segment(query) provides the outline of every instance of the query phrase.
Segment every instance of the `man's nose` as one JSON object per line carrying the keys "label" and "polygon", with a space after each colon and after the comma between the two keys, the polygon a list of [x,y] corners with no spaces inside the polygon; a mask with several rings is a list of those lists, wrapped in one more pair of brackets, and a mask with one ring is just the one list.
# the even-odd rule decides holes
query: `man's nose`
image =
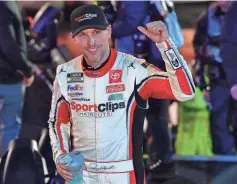
{"label": "man's nose", "polygon": [[95,43],[95,37],[94,39],[93,35],[88,35],[88,44],[90,45],[94,45]]}

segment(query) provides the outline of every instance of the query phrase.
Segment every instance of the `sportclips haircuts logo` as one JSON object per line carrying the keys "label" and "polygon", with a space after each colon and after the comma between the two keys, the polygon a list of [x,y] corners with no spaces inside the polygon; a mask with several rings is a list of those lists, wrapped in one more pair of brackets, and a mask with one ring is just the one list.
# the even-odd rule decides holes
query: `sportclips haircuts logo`
{"label": "sportclips haircuts logo", "polygon": [[77,104],[77,103],[73,101],[69,104],[71,105],[71,109],[79,113],[79,116],[88,117],[95,117],[99,118],[102,117],[111,116],[113,112],[117,111],[116,110],[125,108],[125,102],[121,102],[117,103],[107,102],[108,103],[90,105],[86,104]]}
{"label": "sportclips haircuts logo", "polygon": [[97,14],[87,13],[89,14],[85,14],[75,18],[75,20],[74,18],[75,22],[80,22],[87,19],[91,19],[97,17]]}

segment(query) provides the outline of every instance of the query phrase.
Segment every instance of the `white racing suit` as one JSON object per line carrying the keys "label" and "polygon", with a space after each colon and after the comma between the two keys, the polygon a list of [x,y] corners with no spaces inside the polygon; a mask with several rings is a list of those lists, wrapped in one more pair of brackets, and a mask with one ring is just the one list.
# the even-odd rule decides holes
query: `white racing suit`
{"label": "white racing suit", "polygon": [[145,180],[142,154],[143,124],[146,111],[148,107],[147,101],[149,97],[164,99],[174,99],[180,101],[186,101],[194,98],[194,85],[191,74],[184,60],[177,50],[170,38],[164,42],[157,45],[161,53],[166,66],[167,72],[164,72],[143,60],[139,59],[127,54],[121,53],[111,48],[110,56],[106,64],[101,68],[97,70],[89,70],[85,69],[82,63],[83,57],[80,56],[64,64],[58,66],[54,87],[49,123],[50,136],[54,160],[56,161],[59,155],[75,149],[79,150],[85,158],[85,165],[83,173],[84,184],[144,184]]}

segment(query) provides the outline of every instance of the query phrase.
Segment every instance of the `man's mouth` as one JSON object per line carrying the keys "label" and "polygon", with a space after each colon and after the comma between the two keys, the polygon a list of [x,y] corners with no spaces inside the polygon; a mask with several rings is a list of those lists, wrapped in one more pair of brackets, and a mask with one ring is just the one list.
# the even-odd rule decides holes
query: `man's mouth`
{"label": "man's mouth", "polygon": [[98,49],[94,48],[88,48],[88,51],[90,52],[94,52]]}

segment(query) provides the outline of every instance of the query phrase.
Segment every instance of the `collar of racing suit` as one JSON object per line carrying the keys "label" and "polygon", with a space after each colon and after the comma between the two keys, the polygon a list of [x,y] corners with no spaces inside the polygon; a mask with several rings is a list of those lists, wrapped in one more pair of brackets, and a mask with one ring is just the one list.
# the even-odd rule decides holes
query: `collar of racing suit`
{"label": "collar of racing suit", "polygon": [[109,52],[109,55],[107,59],[102,63],[94,67],[91,66],[87,64],[85,57],[83,57],[83,59],[82,63],[86,70],[97,70],[103,67],[104,65],[105,67],[105,65],[108,61],[110,57],[111,53],[111,49]]}
{"label": "collar of racing suit", "polygon": [[117,56],[117,52],[116,50],[111,48],[110,50],[110,54],[108,59],[98,67],[95,68],[90,66],[86,63],[86,61],[84,57],[82,57],[82,63],[81,61],[82,68],[86,76],[87,75],[88,77],[95,78],[96,78],[104,76],[112,67],[113,66]]}

